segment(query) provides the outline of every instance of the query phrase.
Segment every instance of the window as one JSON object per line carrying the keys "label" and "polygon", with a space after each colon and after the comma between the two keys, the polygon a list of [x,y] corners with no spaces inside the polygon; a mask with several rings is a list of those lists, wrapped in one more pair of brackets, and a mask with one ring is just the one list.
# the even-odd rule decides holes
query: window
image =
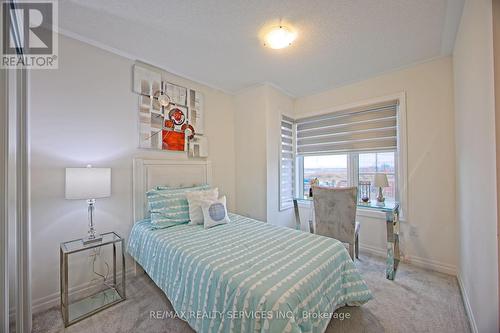
{"label": "window", "polygon": [[[404,110],[400,112],[400,101],[404,101],[404,94],[379,103],[357,107],[295,120],[286,119],[286,125],[282,121],[281,172],[282,176],[280,193],[284,199],[290,196],[304,197],[309,195],[311,181],[317,178],[320,185],[336,187],[359,186],[360,181],[369,181],[371,185],[370,198],[375,199],[379,190],[374,186],[374,176],[378,173],[383,173],[387,175],[389,187],[384,188],[384,196],[389,200],[399,201],[404,206],[405,187],[404,182],[397,177],[404,177],[406,166],[403,159],[399,160],[405,154],[405,117]],[[292,166],[288,167],[289,156],[288,143],[293,149],[293,161]],[[284,187],[284,180],[286,184],[292,183],[294,188]],[[280,202],[280,208],[285,207],[286,201]],[[291,131],[291,141],[289,136]]]}
{"label": "window", "polygon": [[[391,200],[396,200],[397,196],[396,168],[395,159],[395,152],[379,152],[377,153],[369,153],[359,154],[358,181],[369,181],[374,185],[374,177],[376,173],[385,173],[388,179],[389,187],[384,188],[384,198]],[[376,198],[379,190],[372,184],[370,196],[372,198]]]}
{"label": "window", "polygon": [[311,181],[316,178],[318,179],[321,185],[336,187],[346,187],[349,185],[348,156],[347,154],[340,154],[338,155],[308,156],[303,157],[303,193],[307,195],[309,192]]}
{"label": "window", "polygon": [[359,181],[368,181],[372,184],[370,198],[375,199],[378,193],[378,189],[373,185],[374,181],[374,177],[376,173],[384,173],[388,176],[389,187],[384,189],[384,196],[389,200],[396,200],[397,196],[397,185],[396,151],[385,151],[384,152],[354,153],[327,155],[303,156],[297,160],[302,165],[298,168],[303,171],[302,186],[299,190],[299,196],[308,196],[311,182],[313,179],[317,178],[321,186],[341,187],[358,186]]}

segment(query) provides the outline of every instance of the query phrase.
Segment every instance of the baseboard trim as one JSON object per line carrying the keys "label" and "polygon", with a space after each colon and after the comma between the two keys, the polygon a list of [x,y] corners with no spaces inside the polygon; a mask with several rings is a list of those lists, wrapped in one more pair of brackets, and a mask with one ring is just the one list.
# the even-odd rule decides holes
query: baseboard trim
{"label": "baseboard trim", "polygon": [[404,260],[405,263],[412,264],[418,267],[431,270],[450,275],[455,276],[457,275],[457,268],[456,266],[445,263],[430,259],[413,256],[406,256]]}
{"label": "baseboard trim", "polygon": [[[446,274],[456,276],[457,274],[457,270],[456,266],[441,262],[425,258],[414,256],[407,255],[402,258],[402,262],[422,268]],[[377,256],[386,257],[386,250],[381,248],[370,246],[360,244],[360,249]]]}
{"label": "baseboard trim", "polygon": [[386,250],[379,248],[360,244],[359,246],[360,250],[364,251],[376,256],[381,257],[385,257],[386,255]]}
{"label": "baseboard trim", "polygon": [[[59,305],[60,299],[60,293],[59,291],[52,294],[37,299],[32,301],[32,313],[35,314],[42,312],[51,308]],[[87,281],[86,283],[73,287],[69,289],[69,293],[75,295],[73,294],[83,293],[90,289],[94,285]],[[136,274],[134,267],[132,267],[127,269],[125,274],[127,279],[128,278]],[[120,276],[121,272],[117,271],[117,275]]]}
{"label": "baseboard trim", "polygon": [[479,332],[477,326],[475,318],[472,309],[467,291],[464,286],[460,273],[458,273],[457,276],[458,283],[461,293],[465,308],[467,316],[469,320],[469,323],[471,327],[471,331],[474,333],[478,333]]}

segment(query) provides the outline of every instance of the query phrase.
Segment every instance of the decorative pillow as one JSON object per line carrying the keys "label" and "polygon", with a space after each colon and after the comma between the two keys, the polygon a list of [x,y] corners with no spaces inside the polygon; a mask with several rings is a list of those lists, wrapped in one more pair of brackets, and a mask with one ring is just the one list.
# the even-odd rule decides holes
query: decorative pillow
{"label": "decorative pillow", "polygon": [[201,208],[203,212],[204,224],[205,229],[213,227],[217,225],[226,224],[230,222],[227,212],[226,203],[226,197],[224,196],[216,200],[205,200],[201,202]]}
{"label": "decorative pillow", "polygon": [[207,201],[213,201],[217,200],[218,196],[218,188],[206,190],[186,193],[186,197],[188,202],[189,210],[190,225],[203,225],[203,213],[201,207],[201,202],[206,200]]}
{"label": "decorative pillow", "polygon": [[186,193],[209,189],[209,185],[203,185],[194,187],[178,189],[155,189],[151,190],[146,193],[148,201],[149,208],[151,215],[151,221],[153,224],[158,223],[185,223],[189,222],[189,208],[186,196]]}

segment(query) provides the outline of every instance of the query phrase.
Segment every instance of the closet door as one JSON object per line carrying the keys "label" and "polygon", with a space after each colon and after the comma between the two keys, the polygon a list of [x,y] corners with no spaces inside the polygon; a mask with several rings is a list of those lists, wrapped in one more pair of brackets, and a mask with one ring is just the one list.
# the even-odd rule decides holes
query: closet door
{"label": "closet door", "polygon": [[31,332],[31,325],[30,244],[29,195],[29,167],[28,122],[28,71],[23,69],[0,69],[0,101],[1,105],[0,122],[0,265],[0,326],[0,332]]}
{"label": "closet door", "polygon": [[[0,294],[0,332],[17,332],[22,333],[31,331],[31,288],[30,255],[29,158],[29,129],[28,125],[29,93],[29,70],[19,66],[6,69],[0,69],[0,101],[1,105],[0,126],[0,194],[1,198],[0,213],[0,282],[2,286]],[[12,0],[2,4],[2,28],[8,27],[8,54],[13,55],[12,49],[19,59],[23,59],[26,45],[30,45],[27,41],[25,14],[28,10],[20,5],[20,1]]]}
{"label": "closet door", "polygon": [[8,188],[7,180],[8,158],[8,106],[7,97],[8,91],[7,89],[8,85],[7,70],[0,69],[0,99],[1,103],[0,118],[0,203],[0,291],[0,332],[9,332],[9,284],[8,261],[8,214],[7,208]]}

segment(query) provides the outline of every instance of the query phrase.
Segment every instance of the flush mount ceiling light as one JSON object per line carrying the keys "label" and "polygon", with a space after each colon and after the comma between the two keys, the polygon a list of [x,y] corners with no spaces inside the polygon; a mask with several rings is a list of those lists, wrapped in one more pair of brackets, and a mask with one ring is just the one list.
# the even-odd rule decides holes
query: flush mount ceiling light
{"label": "flush mount ceiling light", "polygon": [[273,49],[281,49],[290,46],[297,36],[296,32],[285,26],[281,25],[280,26],[276,26],[270,29],[267,33],[264,38],[265,39],[264,46],[269,47]]}

